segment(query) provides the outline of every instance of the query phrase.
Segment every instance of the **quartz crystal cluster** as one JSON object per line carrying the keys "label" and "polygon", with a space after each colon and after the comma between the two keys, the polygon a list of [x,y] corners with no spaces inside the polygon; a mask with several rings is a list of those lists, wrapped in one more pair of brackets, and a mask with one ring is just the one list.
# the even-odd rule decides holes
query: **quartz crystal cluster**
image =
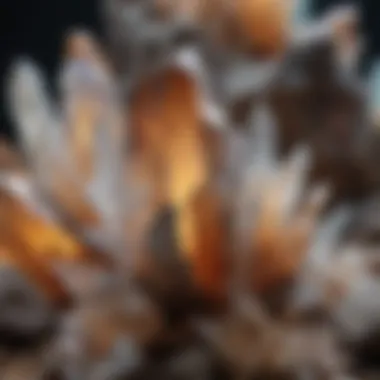
{"label": "quartz crystal cluster", "polygon": [[105,23],[102,43],[85,29],[68,32],[56,81],[51,87],[36,64],[25,58],[16,60],[10,69],[6,89],[10,114],[19,137],[16,146],[4,140],[0,147],[0,378],[4,380],[115,380],[144,379],[361,380],[380,379],[380,242],[379,93],[376,64],[368,81],[357,74],[363,46],[357,10],[349,6],[331,9],[319,17],[313,17],[309,1],[279,0],[104,0],[100,8]]}

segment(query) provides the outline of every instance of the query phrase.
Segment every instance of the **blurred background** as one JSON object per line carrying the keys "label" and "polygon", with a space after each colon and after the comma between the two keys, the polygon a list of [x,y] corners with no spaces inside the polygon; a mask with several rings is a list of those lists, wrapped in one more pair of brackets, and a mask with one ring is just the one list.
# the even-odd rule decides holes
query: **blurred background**
{"label": "blurred background", "polygon": [[[0,0],[0,71],[1,89],[4,88],[4,77],[12,59],[21,55],[28,55],[41,64],[51,78],[55,71],[60,59],[62,37],[67,29],[73,26],[85,26],[101,34],[100,20],[97,9],[98,5],[98,0]],[[380,0],[374,0],[327,0],[314,0],[314,7],[317,14],[322,12],[328,7],[335,4],[356,4],[360,7],[362,14],[362,29],[367,41],[366,54],[363,59],[362,66],[363,75],[365,74],[372,58],[380,55]],[[5,111],[4,98],[2,89],[1,93],[0,112],[0,134],[13,137],[11,124]]]}

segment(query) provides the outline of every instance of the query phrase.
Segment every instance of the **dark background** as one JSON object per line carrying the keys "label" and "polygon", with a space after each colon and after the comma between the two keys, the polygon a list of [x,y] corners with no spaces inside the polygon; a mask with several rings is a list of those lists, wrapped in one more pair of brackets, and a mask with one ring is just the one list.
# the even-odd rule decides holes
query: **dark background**
{"label": "dark background", "polygon": [[[100,22],[97,10],[97,0],[0,0],[0,89],[4,89],[4,82],[5,74],[12,59],[21,55],[28,55],[41,64],[51,79],[60,58],[60,49],[64,32],[72,26],[85,26],[101,34]],[[363,62],[364,73],[371,58],[380,53],[380,0],[351,0],[351,3],[358,4],[362,11],[362,28],[368,39],[367,54]],[[12,136],[12,129],[5,110],[3,96],[3,90],[1,90],[0,125],[0,133]],[[347,1],[333,0],[315,0],[315,7],[317,12],[321,12],[332,4],[348,3]]]}

